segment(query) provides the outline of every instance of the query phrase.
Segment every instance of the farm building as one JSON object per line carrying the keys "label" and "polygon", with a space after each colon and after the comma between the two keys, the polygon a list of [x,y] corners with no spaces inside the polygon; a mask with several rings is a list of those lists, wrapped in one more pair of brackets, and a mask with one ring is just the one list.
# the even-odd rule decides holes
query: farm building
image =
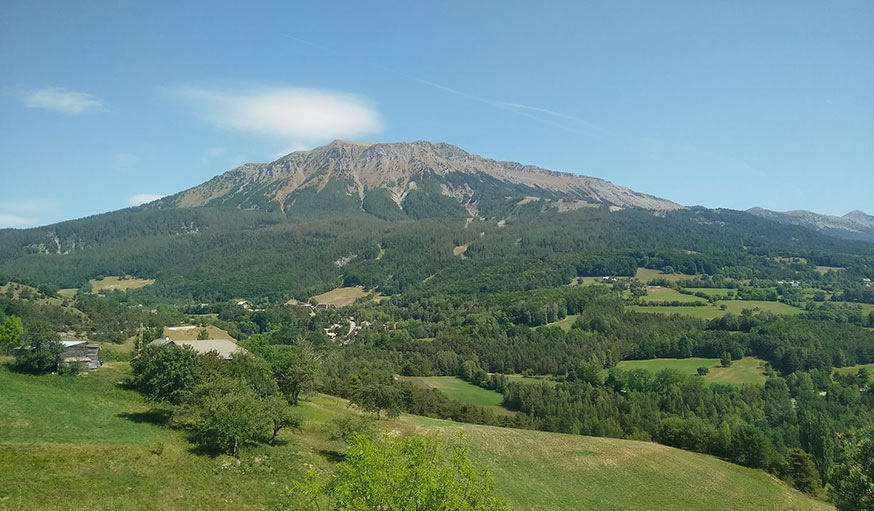
{"label": "farm building", "polygon": [[204,354],[215,351],[221,358],[227,360],[231,359],[235,353],[245,353],[248,351],[228,339],[187,340],[173,340],[168,337],[164,337],[150,342],[148,346],[157,346],[172,345],[180,347],[189,346],[195,351],[200,354]]}
{"label": "farm building", "polygon": [[103,363],[99,356],[99,345],[77,340],[67,340],[60,343],[66,348],[60,358],[60,365],[67,365],[75,363],[81,363],[83,371],[93,371],[99,368]]}
{"label": "farm building", "polygon": [[317,310],[332,310],[337,308],[335,304],[331,303],[320,303],[315,306],[316,311]]}

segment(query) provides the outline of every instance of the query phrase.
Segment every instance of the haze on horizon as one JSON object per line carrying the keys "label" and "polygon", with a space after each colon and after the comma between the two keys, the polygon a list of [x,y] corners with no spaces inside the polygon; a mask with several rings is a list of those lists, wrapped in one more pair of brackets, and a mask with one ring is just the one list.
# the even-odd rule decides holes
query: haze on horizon
{"label": "haze on horizon", "polygon": [[157,2],[141,5],[94,2],[87,4],[9,1],[0,8],[0,134],[0,177],[0,227],[29,227],[122,208],[194,186],[241,163],[270,161],[293,150],[312,148],[336,138],[382,142],[425,140],[448,142],[474,154],[592,176],[682,204],[741,209],[757,206],[780,211],[803,209],[840,216],[856,208],[873,214],[874,166],[874,4],[863,1],[824,3],[776,1],[692,4],[684,2],[605,4],[571,2],[542,5],[498,2],[450,3],[440,7],[386,1],[363,9],[351,2],[307,5],[261,2],[231,9],[208,4]]}

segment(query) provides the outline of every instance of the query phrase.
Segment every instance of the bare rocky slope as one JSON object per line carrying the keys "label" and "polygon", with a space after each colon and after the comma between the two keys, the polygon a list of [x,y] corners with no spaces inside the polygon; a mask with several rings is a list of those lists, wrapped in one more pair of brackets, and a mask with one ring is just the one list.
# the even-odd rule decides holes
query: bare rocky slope
{"label": "bare rocky slope", "polygon": [[874,217],[858,210],[853,211],[843,216],[837,216],[820,214],[809,211],[801,210],[782,212],[778,212],[756,207],[746,211],[751,214],[781,223],[806,227],[832,235],[840,237],[870,241],[874,241]]}
{"label": "bare rocky slope", "polygon": [[[203,184],[161,200],[156,207],[232,206],[248,209],[277,208],[287,213],[304,205],[352,202],[362,204],[369,193],[389,199],[402,211],[406,211],[406,202],[415,191],[452,198],[472,215],[491,216],[484,212],[503,202],[503,206],[542,201],[542,205],[563,210],[605,205],[617,208],[639,208],[656,211],[668,211],[682,208],[673,202],[633,191],[601,179],[552,171],[520,163],[492,160],[468,153],[453,145],[423,141],[404,143],[363,143],[338,140],[312,150],[291,153],[271,163],[246,164],[218,176]],[[322,200],[312,201],[317,195]]]}

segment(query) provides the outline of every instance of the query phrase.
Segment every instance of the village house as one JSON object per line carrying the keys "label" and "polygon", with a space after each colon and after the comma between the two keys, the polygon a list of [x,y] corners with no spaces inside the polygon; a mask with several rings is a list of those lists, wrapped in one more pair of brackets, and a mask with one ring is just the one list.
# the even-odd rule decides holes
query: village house
{"label": "village house", "polygon": [[216,352],[220,358],[227,360],[231,359],[235,353],[248,353],[246,349],[239,346],[229,339],[186,340],[176,340],[165,337],[150,342],[148,346],[160,346],[173,345],[179,347],[189,346],[199,354],[204,354],[212,352]]}
{"label": "village house", "polygon": [[94,371],[104,364],[99,355],[99,345],[77,340],[65,340],[61,342],[65,349],[60,358],[59,366],[65,366],[77,363],[82,364],[82,371]]}

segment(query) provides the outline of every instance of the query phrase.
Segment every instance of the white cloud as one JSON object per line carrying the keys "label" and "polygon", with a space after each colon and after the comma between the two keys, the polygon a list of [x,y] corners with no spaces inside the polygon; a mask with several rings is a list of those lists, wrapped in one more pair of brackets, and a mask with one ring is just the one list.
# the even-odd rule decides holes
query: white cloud
{"label": "white cloud", "polygon": [[21,102],[26,106],[32,108],[39,108],[74,115],[105,110],[104,104],[95,96],[87,93],[77,92],[55,87],[47,87],[26,92],[20,95]]}
{"label": "white cloud", "polygon": [[213,160],[222,156],[227,153],[227,149],[223,147],[210,147],[205,151],[201,157],[201,164],[206,165],[210,164]]}
{"label": "white cloud", "polygon": [[0,211],[13,212],[16,214],[24,213],[28,214],[49,212],[55,210],[59,205],[56,200],[44,198],[24,198],[5,201],[0,202]]}
{"label": "white cloud", "polygon": [[345,137],[353,137],[379,131],[381,127],[380,117],[367,100],[357,95],[313,89],[297,88],[258,87],[235,91],[192,87],[171,89],[172,94],[188,102],[207,120],[219,127],[290,140],[321,140]]}
{"label": "white cloud", "polygon": [[131,205],[136,206],[152,202],[165,197],[165,195],[157,194],[136,194],[128,198],[128,201]]}
{"label": "white cloud", "polygon": [[274,159],[278,159],[283,157],[291,153],[301,151],[307,151],[314,148],[313,144],[307,144],[299,142],[295,142],[285,148],[274,155]]}
{"label": "white cloud", "polygon": [[25,227],[35,225],[38,223],[38,219],[9,214],[0,213],[0,228],[8,228]]}

